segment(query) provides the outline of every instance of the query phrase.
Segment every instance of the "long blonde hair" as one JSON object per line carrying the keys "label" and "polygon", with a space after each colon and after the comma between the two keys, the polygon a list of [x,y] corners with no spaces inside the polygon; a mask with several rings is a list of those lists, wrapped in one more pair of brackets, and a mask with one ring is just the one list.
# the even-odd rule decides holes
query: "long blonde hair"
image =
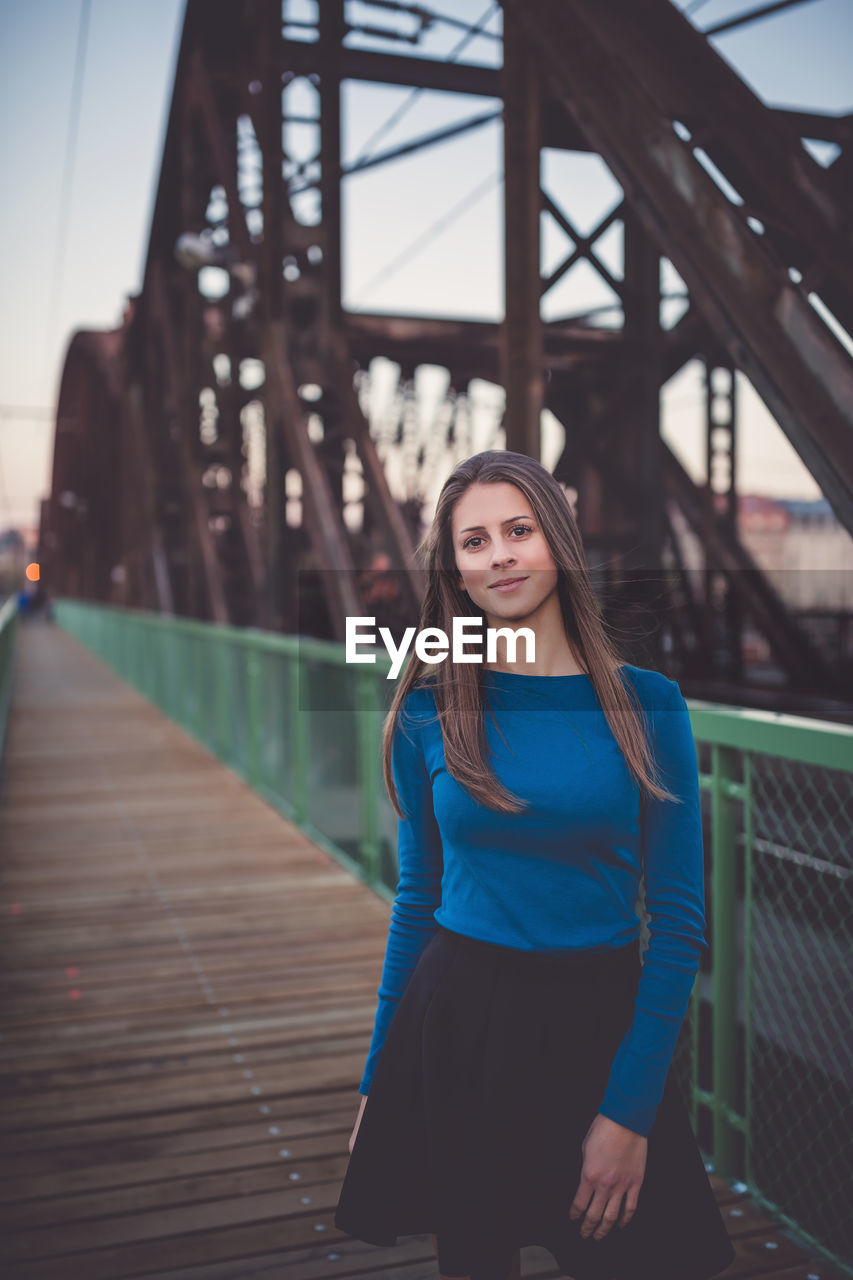
{"label": "long blonde hair", "polygon": [[[591,585],[578,525],[562,487],[539,461],[517,452],[488,450],[459,463],[440,491],[432,524],[417,549],[427,581],[418,629],[439,628],[450,636],[454,615],[486,619],[459,585],[452,540],[452,517],[456,504],[472,483],[512,483],[526,496],[548,544],[559,575],[557,587],[566,635],[585,667],[628,768],[640,788],[661,800],[679,800],[657,782],[655,765],[641,718],[645,714],[626,672],[628,690],[616,670],[623,663],[614,643],[608,635]],[[480,803],[498,812],[517,813],[528,806],[501,783],[488,763],[480,664],[442,662],[426,665],[412,652],[399,681],[383,726],[382,753],[383,773],[391,804],[399,817],[404,817],[393,778],[391,744],[395,726],[409,691],[428,673],[442,732],[447,771]]]}

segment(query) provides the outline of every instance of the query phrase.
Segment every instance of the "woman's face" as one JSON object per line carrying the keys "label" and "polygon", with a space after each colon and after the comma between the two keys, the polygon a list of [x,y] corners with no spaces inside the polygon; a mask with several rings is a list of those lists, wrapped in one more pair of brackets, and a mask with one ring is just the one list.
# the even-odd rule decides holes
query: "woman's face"
{"label": "woman's face", "polygon": [[[457,502],[452,517],[452,535],[458,585],[467,592],[471,600],[486,615],[487,625],[496,627],[510,621],[519,621],[540,608],[557,588],[558,571],[531,504],[519,488],[508,482],[483,484],[474,482]],[[505,590],[494,585],[508,578],[524,578],[518,585]]]}

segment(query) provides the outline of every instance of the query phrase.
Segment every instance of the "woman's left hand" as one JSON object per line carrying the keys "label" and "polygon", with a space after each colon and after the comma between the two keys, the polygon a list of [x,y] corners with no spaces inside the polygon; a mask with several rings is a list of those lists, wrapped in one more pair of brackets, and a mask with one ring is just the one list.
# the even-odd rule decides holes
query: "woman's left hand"
{"label": "woman's left hand", "polygon": [[[633,1218],[645,1172],[648,1138],[617,1123],[599,1112],[595,1116],[582,1142],[583,1162],[579,1184],[570,1209],[570,1220],[586,1217],[581,1226],[581,1235],[585,1238],[593,1233],[596,1240],[603,1238],[617,1221],[622,1228]],[[623,1196],[625,1200],[624,1211],[620,1214]]]}

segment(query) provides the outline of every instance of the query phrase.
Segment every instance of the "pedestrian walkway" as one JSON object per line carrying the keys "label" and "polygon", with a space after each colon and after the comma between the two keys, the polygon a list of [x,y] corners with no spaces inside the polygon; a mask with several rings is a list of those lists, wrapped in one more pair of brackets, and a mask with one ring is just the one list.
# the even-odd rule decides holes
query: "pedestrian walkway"
{"label": "pedestrian walkway", "polygon": [[[7,1280],[100,1280],[156,1275],[161,1280],[322,1279],[349,1276],[433,1280],[438,1276],[431,1237],[408,1237],[386,1251],[343,1236],[332,1224],[373,1023],[389,907],[78,643],[51,625],[21,627],[0,810],[0,1080],[3,1102],[0,1118],[0,1270]],[[766,1280],[832,1280],[829,1269],[812,1261],[737,1193],[712,1177],[739,1253],[726,1277],[760,1275]],[[558,1275],[546,1250],[529,1247],[522,1254],[524,1277]]]}

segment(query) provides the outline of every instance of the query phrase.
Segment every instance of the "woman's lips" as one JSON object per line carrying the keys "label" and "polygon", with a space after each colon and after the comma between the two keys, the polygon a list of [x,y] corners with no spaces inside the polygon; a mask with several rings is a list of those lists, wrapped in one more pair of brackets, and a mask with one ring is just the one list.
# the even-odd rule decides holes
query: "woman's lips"
{"label": "woman's lips", "polygon": [[520,578],[509,582],[495,585],[493,585],[490,589],[503,593],[508,593],[513,591],[519,587],[527,578]]}

